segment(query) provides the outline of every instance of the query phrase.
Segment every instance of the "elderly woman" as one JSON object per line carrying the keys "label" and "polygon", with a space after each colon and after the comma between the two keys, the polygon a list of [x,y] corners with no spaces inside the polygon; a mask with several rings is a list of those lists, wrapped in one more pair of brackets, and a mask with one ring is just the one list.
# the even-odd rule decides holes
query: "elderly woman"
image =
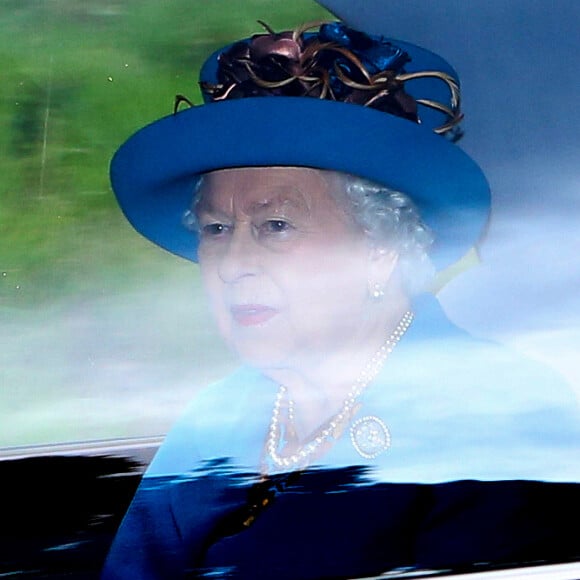
{"label": "elderly woman", "polygon": [[372,37],[333,23],[279,34],[269,31],[226,48],[204,65],[201,86],[209,103],[176,113],[141,130],[120,148],[112,164],[112,184],[126,216],[140,233],[171,252],[199,263],[203,284],[222,336],[241,359],[242,369],[200,393],[159,450],[122,525],[105,568],[105,577],[343,578],[370,575],[400,568],[429,568],[556,558],[580,552],[560,531],[577,489],[571,483],[543,484],[539,481],[572,481],[569,458],[578,440],[573,398],[550,373],[491,344],[473,339],[447,321],[436,300],[425,293],[434,273],[461,258],[480,238],[488,217],[489,189],[479,167],[453,143],[460,118],[457,76],[445,61],[418,46]]}

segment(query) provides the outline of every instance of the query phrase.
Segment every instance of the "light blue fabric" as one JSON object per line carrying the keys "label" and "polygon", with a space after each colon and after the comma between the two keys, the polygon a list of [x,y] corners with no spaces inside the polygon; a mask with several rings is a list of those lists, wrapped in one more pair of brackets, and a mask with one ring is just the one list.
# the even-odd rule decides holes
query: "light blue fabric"
{"label": "light blue fabric", "polygon": [[[362,406],[356,417],[375,416],[386,422],[392,437],[392,446],[375,460],[366,460],[356,452],[346,432],[318,463],[325,467],[341,467],[353,465],[371,465],[380,481],[396,482],[433,483],[466,479],[494,480],[513,479],[532,479],[548,481],[580,481],[580,435],[577,403],[573,393],[555,373],[539,364],[521,357],[495,344],[473,338],[448,322],[434,297],[423,296],[415,304],[416,318],[408,332],[387,361],[380,374],[363,395]],[[258,471],[278,386],[252,369],[243,368],[224,380],[201,391],[183,417],[170,432],[148,471],[147,476],[183,474],[199,467],[204,460],[227,459],[239,470]]]}

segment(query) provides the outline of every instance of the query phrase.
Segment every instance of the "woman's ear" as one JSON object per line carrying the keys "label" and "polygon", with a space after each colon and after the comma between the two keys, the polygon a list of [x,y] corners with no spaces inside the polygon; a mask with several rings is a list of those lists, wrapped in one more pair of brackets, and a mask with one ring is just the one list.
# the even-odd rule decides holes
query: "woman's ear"
{"label": "woman's ear", "polygon": [[380,298],[384,295],[398,263],[399,256],[398,252],[393,249],[383,246],[373,245],[369,248],[368,271],[368,285],[370,295],[374,298]]}

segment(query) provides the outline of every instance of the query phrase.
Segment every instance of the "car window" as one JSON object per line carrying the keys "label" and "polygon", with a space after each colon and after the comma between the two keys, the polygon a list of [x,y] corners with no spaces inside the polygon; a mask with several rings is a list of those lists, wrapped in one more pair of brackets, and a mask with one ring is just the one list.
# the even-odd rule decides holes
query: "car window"
{"label": "car window", "polygon": [[[3,169],[0,178],[0,465],[15,496],[38,473],[59,473],[60,480],[43,490],[25,514],[42,522],[43,540],[31,540],[17,501],[8,515],[2,538],[11,538],[0,553],[0,574],[44,567],[58,577],[80,552],[96,575],[143,474],[164,438],[203,387],[235,372],[239,364],[214,325],[197,267],[160,249],[139,236],[126,221],[110,189],[109,162],[122,141],[148,123],[173,112],[176,94],[200,104],[197,73],[208,54],[261,29],[258,18],[276,30],[286,30],[301,22],[340,17],[352,26],[420,44],[445,56],[461,74],[465,119],[461,147],[481,165],[492,189],[492,215],[484,240],[461,262],[439,275],[433,288],[449,319],[476,337],[497,342],[561,378],[573,404],[580,399],[579,329],[578,140],[580,121],[575,60],[580,49],[576,30],[580,5],[570,0],[558,0],[552,7],[541,1],[406,2],[396,6],[375,0],[359,4],[342,0],[275,2],[260,0],[196,2],[181,0],[170,2],[111,0],[36,2],[15,0],[2,3],[0,130]],[[74,487],[94,491],[82,525],[75,518],[85,507],[69,506],[60,528],[54,524]],[[559,568],[535,569],[541,577],[574,578],[578,568],[558,557]],[[572,485],[577,465],[559,463],[558,471]],[[547,404],[530,421],[549,424],[552,410]],[[401,570],[391,577],[426,577],[431,571]],[[578,446],[578,441],[564,441],[566,451]],[[97,541],[86,530],[102,533]],[[527,449],[517,461],[526,462]]]}

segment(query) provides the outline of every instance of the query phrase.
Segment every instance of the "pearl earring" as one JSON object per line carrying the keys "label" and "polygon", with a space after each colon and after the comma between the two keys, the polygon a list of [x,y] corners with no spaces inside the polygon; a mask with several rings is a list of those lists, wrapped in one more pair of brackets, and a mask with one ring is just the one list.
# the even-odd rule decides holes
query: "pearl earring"
{"label": "pearl earring", "polygon": [[384,295],[384,291],[381,286],[377,283],[375,283],[372,288],[371,293],[372,298],[377,300],[381,299]]}

